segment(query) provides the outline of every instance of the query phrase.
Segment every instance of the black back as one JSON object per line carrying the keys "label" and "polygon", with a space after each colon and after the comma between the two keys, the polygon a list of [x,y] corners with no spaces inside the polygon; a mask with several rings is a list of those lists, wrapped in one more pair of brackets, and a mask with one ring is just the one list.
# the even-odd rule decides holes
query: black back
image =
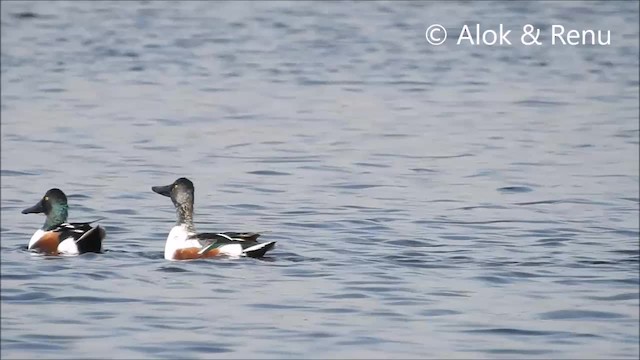
{"label": "black back", "polygon": [[59,239],[63,241],[69,238],[73,238],[76,242],[79,253],[84,253],[89,252],[100,253],[102,249],[102,241],[105,236],[105,231],[99,226],[93,227],[88,223],[63,223],[50,230],[52,231],[60,233]]}

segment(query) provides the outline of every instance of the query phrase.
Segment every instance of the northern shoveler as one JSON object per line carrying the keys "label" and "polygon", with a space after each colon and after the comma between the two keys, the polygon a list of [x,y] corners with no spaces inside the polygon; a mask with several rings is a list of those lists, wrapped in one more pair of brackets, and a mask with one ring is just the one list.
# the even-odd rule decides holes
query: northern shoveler
{"label": "northern shoveler", "polygon": [[168,235],[165,246],[164,257],[168,260],[187,260],[212,257],[220,255],[257,257],[261,257],[275,246],[275,242],[258,243],[257,239],[261,234],[246,232],[198,233],[197,234],[193,222],[194,187],[192,182],[186,178],[180,178],[169,185],[152,187],[153,192],[170,197],[176,209],[177,217],[177,222]]}
{"label": "northern shoveler", "polygon": [[93,252],[98,253],[102,252],[102,241],[106,235],[105,230],[99,226],[93,227],[88,223],[67,223],[68,211],[67,199],[64,193],[60,189],[54,188],[47,191],[43,197],[37,204],[22,211],[22,214],[37,213],[43,213],[47,216],[44,225],[34,233],[29,242],[28,249],[51,255],[76,255],[89,252]]}

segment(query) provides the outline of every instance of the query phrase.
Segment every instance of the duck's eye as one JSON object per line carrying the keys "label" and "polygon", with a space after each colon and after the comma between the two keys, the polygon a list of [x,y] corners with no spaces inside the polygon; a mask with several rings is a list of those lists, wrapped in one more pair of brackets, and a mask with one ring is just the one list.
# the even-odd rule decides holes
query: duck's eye
{"label": "duck's eye", "polygon": [[174,189],[177,188],[178,185],[176,183],[173,187]]}
{"label": "duck's eye", "polygon": [[48,201],[49,199],[47,195],[44,199],[46,200],[44,201]]}

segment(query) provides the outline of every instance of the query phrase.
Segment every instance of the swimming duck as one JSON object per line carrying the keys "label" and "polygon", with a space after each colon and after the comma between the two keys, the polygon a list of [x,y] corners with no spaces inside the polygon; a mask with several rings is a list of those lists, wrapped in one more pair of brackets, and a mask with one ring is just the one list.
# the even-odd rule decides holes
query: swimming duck
{"label": "swimming duck", "polygon": [[261,234],[249,232],[196,233],[193,221],[194,187],[192,182],[188,179],[183,177],[166,186],[153,186],[152,190],[158,194],[170,197],[176,209],[177,222],[168,235],[165,246],[164,257],[168,260],[187,260],[212,257],[220,255],[257,257],[261,257],[275,246],[275,242],[258,243],[257,239]]}
{"label": "swimming duck", "polygon": [[76,255],[89,252],[99,253],[102,252],[102,241],[106,235],[105,230],[99,226],[91,227],[92,222],[84,223],[67,223],[68,211],[68,207],[66,195],[59,189],[53,188],[49,190],[37,204],[22,211],[22,214],[37,213],[43,213],[47,216],[44,225],[34,233],[29,242],[28,249],[51,255]]}

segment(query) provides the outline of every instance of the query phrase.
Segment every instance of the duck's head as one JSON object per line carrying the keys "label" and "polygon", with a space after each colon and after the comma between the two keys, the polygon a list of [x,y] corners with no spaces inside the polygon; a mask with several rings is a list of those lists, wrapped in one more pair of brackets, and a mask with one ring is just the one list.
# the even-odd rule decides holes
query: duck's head
{"label": "duck's head", "polygon": [[183,177],[174,181],[172,184],[163,186],[153,186],[152,190],[157,193],[171,198],[172,201],[176,207],[189,205],[192,206],[194,198],[194,188],[193,183],[188,179]]}
{"label": "duck's head", "polygon": [[46,228],[59,225],[67,220],[68,212],[67,196],[59,189],[53,188],[48,190],[41,200],[33,206],[22,210],[22,214],[37,213],[44,213],[47,217],[44,228]]}

